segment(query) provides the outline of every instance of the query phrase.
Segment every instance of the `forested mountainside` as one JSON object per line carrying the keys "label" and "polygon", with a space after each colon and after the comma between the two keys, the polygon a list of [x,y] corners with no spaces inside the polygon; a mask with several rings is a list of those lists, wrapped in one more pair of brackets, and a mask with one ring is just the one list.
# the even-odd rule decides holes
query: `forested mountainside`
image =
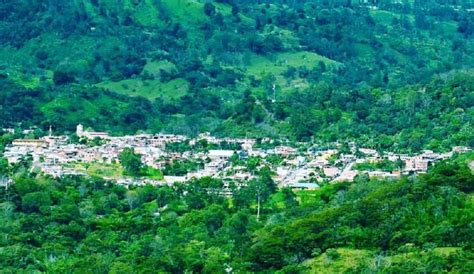
{"label": "forested mountainside", "polygon": [[118,134],[133,133],[138,130],[189,134],[210,131],[217,135],[244,136],[278,136],[298,140],[316,139],[326,141],[350,139],[378,147],[415,151],[424,148],[439,150],[455,145],[473,145],[474,35],[474,14],[472,1],[415,1],[409,0],[387,1],[299,1],[93,0],[58,1],[54,0],[16,0],[0,2],[0,122],[3,127],[26,127],[35,125],[45,130],[50,124],[58,132],[71,131],[77,123]]}
{"label": "forested mountainside", "polygon": [[[277,190],[263,168],[258,182],[251,182],[248,187],[234,190],[232,200],[219,195],[223,181],[207,178],[200,179],[181,185],[156,187],[150,186],[129,188],[99,179],[74,178],[52,179],[29,173],[25,162],[13,167],[18,176],[14,185],[8,189],[0,188],[0,268],[6,273],[24,272],[69,273],[264,273],[428,273],[440,272],[473,273],[473,195],[474,179],[472,164],[474,153],[469,153],[438,164],[425,175],[397,180],[357,179],[356,183],[329,184],[316,191],[303,191],[295,193],[288,189]],[[260,221],[256,216],[256,185],[260,187],[262,207]]]}
{"label": "forested mountainside", "polygon": [[[473,227],[474,152],[468,152],[474,145],[474,2],[467,0],[27,0],[0,1],[0,203],[0,273],[426,273],[441,272],[470,273],[474,272]],[[118,184],[100,170],[89,175],[48,175],[37,166],[38,162],[55,168],[58,157],[45,158],[41,140],[33,140],[51,127],[56,135],[66,133],[70,138],[49,137],[51,156],[64,153],[51,144],[64,141],[63,147],[94,148],[107,140],[85,140],[73,133],[78,123],[115,135],[149,132],[177,133],[192,136],[209,130],[213,136],[250,136],[260,147],[262,137],[272,137],[271,148],[283,143],[288,150],[299,141],[310,141],[317,148],[341,145],[336,156],[351,150],[350,145],[381,154],[357,165],[376,165],[383,162],[403,165],[401,158],[420,150],[453,151],[449,159],[435,163],[423,159],[424,169],[403,173],[393,170],[387,180],[359,172],[351,182],[330,183],[325,179],[306,190],[292,190],[285,180],[276,185],[274,171],[254,156],[246,159],[252,179],[225,180],[214,177],[193,177],[185,182],[162,186],[163,176],[189,174],[187,165],[205,165],[207,154],[195,162],[184,160],[176,165],[172,155],[157,159],[165,164],[156,168],[141,164],[143,157],[126,142],[116,161],[112,159],[109,167],[132,183]],[[163,149],[172,152],[188,146],[187,142],[167,144]],[[153,186],[133,182],[144,175],[157,180]],[[399,152],[397,163],[382,159],[388,151]],[[281,163],[289,170],[300,164],[299,153],[290,157],[294,164]],[[89,162],[99,166],[112,158],[98,157]],[[83,162],[78,153],[69,166]],[[353,162],[338,167],[351,172]],[[16,162],[2,156],[22,155]],[[241,151],[232,160],[249,156]]]}

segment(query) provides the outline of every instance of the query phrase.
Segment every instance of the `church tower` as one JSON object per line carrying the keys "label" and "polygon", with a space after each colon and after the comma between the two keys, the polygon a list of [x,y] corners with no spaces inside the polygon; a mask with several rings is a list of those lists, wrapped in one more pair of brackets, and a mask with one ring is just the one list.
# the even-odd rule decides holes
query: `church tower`
{"label": "church tower", "polygon": [[76,127],[76,135],[79,137],[83,137],[84,133],[84,129],[82,124],[78,124]]}

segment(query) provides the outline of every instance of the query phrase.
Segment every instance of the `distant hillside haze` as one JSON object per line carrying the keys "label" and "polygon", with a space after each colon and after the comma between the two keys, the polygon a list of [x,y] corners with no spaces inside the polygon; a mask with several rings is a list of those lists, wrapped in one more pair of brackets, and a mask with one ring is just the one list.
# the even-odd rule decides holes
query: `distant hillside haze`
{"label": "distant hillside haze", "polygon": [[0,2],[0,127],[24,127],[37,126],[46,131],[51,124],[56,132],[72,132],[78,123],[118,135],[140,131],[165,132],[193,135],[206,131],[223,136],[283,137],[298,140],[318,139],[325,142],[350,139],[373,147],[412,151],[424,149],[444,150],[454,145],[473,146],[474,34],[474,4],[470,1],[382,1],[245,1],[151,0],[82,0],[70,1],[48,0],[16,0]]}

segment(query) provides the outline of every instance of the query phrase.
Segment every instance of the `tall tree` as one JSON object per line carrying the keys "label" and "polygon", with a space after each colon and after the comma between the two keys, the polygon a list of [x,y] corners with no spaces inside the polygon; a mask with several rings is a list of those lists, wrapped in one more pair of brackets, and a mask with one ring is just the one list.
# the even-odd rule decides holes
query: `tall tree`
{"label": "tall tree", "polygon": [[119,154],[119,159],[121,163],[125,169],[126,174],[132,176],[139,176],[140,174],[141,169],[143,165],[141,159],[141,155],[135,152],[133,148],[126,148]]}
{"label": "tall tree", "polygon": [[276,186],[274,182],[271,177],[271,171],[267,166],[258,171],[259,178],[249,181],[248,191],[253,193],[256,201],[257,211],[256,210],[257,221],[259,221],[260,217],[262,204],[266,202],[270,195],[276,191]]}

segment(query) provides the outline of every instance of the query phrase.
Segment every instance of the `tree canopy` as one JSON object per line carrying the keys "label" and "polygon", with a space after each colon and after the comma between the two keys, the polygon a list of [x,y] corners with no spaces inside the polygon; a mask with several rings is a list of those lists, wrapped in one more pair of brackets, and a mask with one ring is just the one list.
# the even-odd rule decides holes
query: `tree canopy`
{"label": "tree canopy", "polygon": [[471,256],[472,220],[472,196],[474,176],[468,165],[472,163],[474,154],[470,153],[437,164],[425,175],[395,180],[362,179],[354,183],[328,184],[319,190],[294,192],[288,189],[275,190],[265,168],[259,171],[260,179],[243,188],[231,187],[232,197],[228,198],[222,195],[223,181],[205,178],[171,186],[123,186],[95,178],[69,177],[58,179],[40,177],[26,173],[19,174],[13,187],[0,189],[1,229],[0,267],[5,271],[52,272],[66,272],[70,270],[99,273],[131,271],[144,272],[185,272],[224,273],[228,267],[237,272],[338,272],[419,272],[472,272]]}
{"label": "tree canopy", "polygon": [[116,134],[134,133],[138,131],[165,132],[193,135],[206,131],[219,135],[264,137],[273,136],[300,140],[321,139],[327,141],[353,139],[378,147],[389,147],[393,150],[417,151],[424,148],[443,150],[453,145],[472,145],[472,66],[474,59],[472,1],[237,1],[196,1],[184,0],[178,5],[171,0],[135,1],[126,0],[119,6],[112,0],[70,2],[18,0],[0,4],[0,40],[2,61],[0,65],[1,109],[0,126],[9,127],[37,125],[45,131],[50,124],[59,132],[70,131],[79,123]]}

